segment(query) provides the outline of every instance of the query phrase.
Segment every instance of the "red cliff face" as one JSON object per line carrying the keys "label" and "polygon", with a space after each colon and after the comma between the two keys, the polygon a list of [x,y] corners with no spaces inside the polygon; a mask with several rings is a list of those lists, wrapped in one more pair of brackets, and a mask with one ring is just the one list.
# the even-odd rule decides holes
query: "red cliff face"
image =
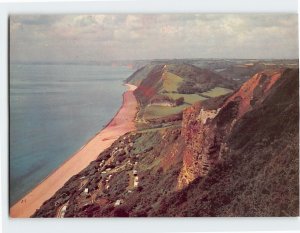
{"label": "red cliff face", "polygon": [[257,103],[263,101],[271,87],[275,84],[277,80],[281,77],[282,71],[277,71],[275,72],[262,72],[255,75],[245,83],[234,93],[226,99],[212,108],[203,103],[198,103],[185,110],[183,114],[182,131],[182,136],[185,141],[185,148],[183,151],[183,166],[178,178],[177,188],[182,189],[195,179],[199,177],[204,177],[218,161],[222,159],[223,152],[230,149],[226,144],[226,140],[236,122],[247,112],[254,108]]}
{"label": "red cliff face", "polygon": [[263,98],[276,81],[281,77],[282,71],[276,71],[274,72],[263,72],[255,74],[254,76],[242,85],[240,89],[231,96],[224,104],[224,106],[230,102],[235,100],[236,99],[240,99],[239,109],[238,116],[239,118],[252,108],[255,105],[256,101],[261,101],[265,98]]}

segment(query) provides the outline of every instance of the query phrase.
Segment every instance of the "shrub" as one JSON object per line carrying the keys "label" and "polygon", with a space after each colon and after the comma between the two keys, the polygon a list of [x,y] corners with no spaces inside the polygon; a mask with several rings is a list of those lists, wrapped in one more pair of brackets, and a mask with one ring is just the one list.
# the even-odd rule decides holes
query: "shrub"
{"label": "shrub", "polygon": [[129,217],[129,214],[126,207],[124,206],[119,206],[121,207],[117,207],[114,211],[113,216],[116,217]]}
{"label": "shrub", "polygon": [[143,187],[139,186],[138,185],[137,191],[140,192],[143,190]]}
{"label": "shrub", "polygon": [[177,106],[182,105],[184,102],[184,97],[181,97],[177,99],[176,98],[175,102]]}

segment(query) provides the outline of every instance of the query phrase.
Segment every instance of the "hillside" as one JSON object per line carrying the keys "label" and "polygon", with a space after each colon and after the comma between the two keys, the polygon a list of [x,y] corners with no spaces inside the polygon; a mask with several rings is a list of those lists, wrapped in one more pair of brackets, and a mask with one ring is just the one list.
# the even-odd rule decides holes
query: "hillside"
{"label": "hillside", "polygon": [[133,74],[128,77],[125,81],[125,83],[129,83],[134,85],[139,86],[142,81],[149,73],[155,66],[156,65],[148,64],[144,66],[143,66],[135,71]]}
{"label": "hillside", "polygon": [[138,70],[126,80],[128,83],[137,84],[138,86],[136,94],[143,105],[148,103],[155,95],[170,93],[187,94],[194,94],[196,93],[201,94],[217,87],[222,88],[226,88],[231,90],[236,88],[237,86],[235,82],[229,79],[225,79],[221,76],[207,69],[203,69],[189,64],[162,64],[160,65],[148,65]]}
{"label": "hillside", "polygon": [[[164,199],[166,208],[159,214],[167,216],[281,216],[299,216],[299,210],[299,159],[298,150],[299,134],[298,130],[299,112],[298,94],[299,79],[298,70],[285,70],[282,75],[277,73],[269,74],[257,74],[246,83],[234,94],[221,105],[221,109],[214,119],[203,125],[201,122],[193,124],[195,114],[200,113],[202,108],[198,106],[185,112],[182,134],[187,142],[187,149],[184,155],[184,164],[178,179],[179,192]],[[174,204],[172,200],[179,196],[185,196],[185,201]],[[195,130],[209,134],[209,138],[203,138]],[[191,145],[198,145],[202,148],[197,148]]]}
{"label": "hillside", "polygon": [[227,94],[233,91],[238,86],[233,80],[225,79],[219,75],[209,70],[200,68],[192,65],[181,63],[182,64],[165,63],[155,65],[151,64],[139,69],[127,79],[127,82],[138,85],[135,94],[140,104],[140,109],[138,117],[141,123],[149,123],[142,126],[143,128],[148,127],[150,123],[161,122],[162,117],[167,122],[169,117],[174,118],[174,115],[179,114],[186,108],[198,101],[204,100],[209,98]]}
{"label": "hillside", "polygon": [[[140,129],[122,136],[109,148],[99,155],[98,159],[77,175],[73,177],[50,199],[35,213],[32,217],[105,217],[116,216],[120,217],[165,216],[299,216],[299,157],[298,153],[299,131],[299,95],[298,91],[299,83],[298,70],[287,69],[274,71],[257,73],[237,90],[232,93],[194,103],[183,111],[182,120],[172,121],[159,127]],[[163,90],[173,89],[174,85],[165,87],[162,81],[164,66],[157,65],[149,73],[146,79],[142,80],[136,94],[142,103],[146,103]],[[182,78],[185,83],[185,77],[174,69],[172,74]]]}

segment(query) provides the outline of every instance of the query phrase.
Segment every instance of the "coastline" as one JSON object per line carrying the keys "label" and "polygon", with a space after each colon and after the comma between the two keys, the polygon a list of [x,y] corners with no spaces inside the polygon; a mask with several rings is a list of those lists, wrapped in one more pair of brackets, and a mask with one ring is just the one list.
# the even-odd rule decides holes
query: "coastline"
{"label": "coastline", "polygon": [[56,191],[62,187],[72,176],[78,173],[96,159],[100,153],[110,146],[116,139],[126,133],[136,129],[134,121],[137,110],[137,101],[133,93],[136,88],[136,86],[129,84],[125,84],[129,89],[123,93],[123,101],[121,106],[113,118],[107,123],[105,127],[88,141],[76,152],[42,181],[32,190],[28,193],[20,200],[15,203],[10,209],[10,217],[17,218],[23,218],[30,217],[43,203],[54,195]]}

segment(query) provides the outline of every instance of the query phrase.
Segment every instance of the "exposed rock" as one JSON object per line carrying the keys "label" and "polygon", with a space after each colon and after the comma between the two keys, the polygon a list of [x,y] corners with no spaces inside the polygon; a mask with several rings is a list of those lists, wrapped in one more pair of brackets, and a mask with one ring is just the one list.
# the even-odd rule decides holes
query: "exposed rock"
{"label": "exposed rock", "polygon": [[237,120],[243,116],[247,112],[251,110],[258,102],[261,103],[263,101],[271,87],[276,83],[282,75],[282,71],[277,71],[275,72],[263,72],[255,75],[243,85],[233,94],[222,103],[217,103],[220,105],[214,106],[216,109],[206,109],[205,102],[193,106],[185,110],[183,114],[182,129],[182,136],[185,140],[186,145],[183,154],[183,166],[178,179],[178,189],[185,187],[194,180],[199,177],[205,177],[214,165],[220,158],[223,151],[228,149],[225,145],[227,135],[228,136]]}

